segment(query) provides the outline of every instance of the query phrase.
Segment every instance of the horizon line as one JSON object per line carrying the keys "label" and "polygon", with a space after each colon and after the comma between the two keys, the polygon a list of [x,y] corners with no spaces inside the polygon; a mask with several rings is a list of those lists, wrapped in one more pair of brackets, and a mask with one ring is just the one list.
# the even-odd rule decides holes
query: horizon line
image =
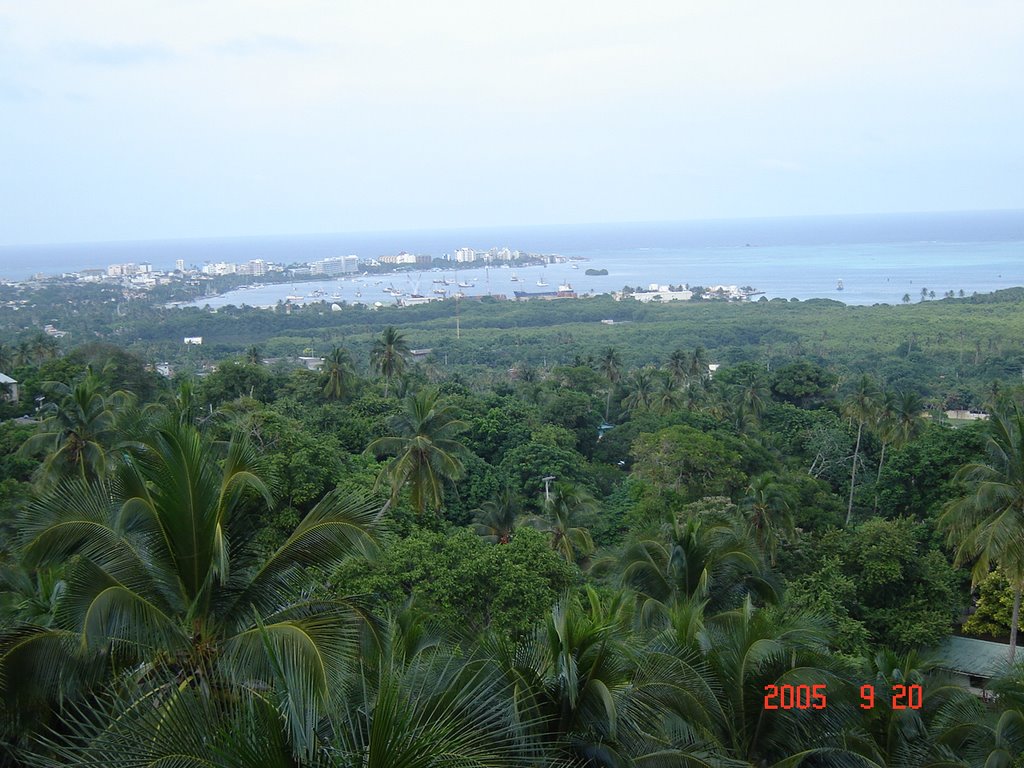
{"label": "horizon line", "polygon": [[480,224],[451,226],[378,228],[249,234],[229,234],[111,238],[96,240],[58,240],[0,244],[0,250],[61,246],[95,246],[143,243],[180,242],[220,240],[277,239],[358,235],[459,232],[495,229],[535,229],[580,228],[610,226],[625,226],[752,221],[764,222],[797,219],[821,219],[973,214],[1012,213],[1024,213],[1024,208],[1005,208],[959,209],[879,212],[732,216],[668,219],[598,221],[541,224],[533,223]]}

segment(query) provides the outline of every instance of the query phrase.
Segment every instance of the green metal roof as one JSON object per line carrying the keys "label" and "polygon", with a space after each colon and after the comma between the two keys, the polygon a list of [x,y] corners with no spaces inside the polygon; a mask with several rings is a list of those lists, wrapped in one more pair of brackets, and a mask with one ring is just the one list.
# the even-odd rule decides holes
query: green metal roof
{"label": "green metal roof", "polygon": [[936,654],[941,661],[941,666],[946,669],[963,674],[990,679],[1008,667],[1009,645],[971,638],[952,636],[936,649]]}

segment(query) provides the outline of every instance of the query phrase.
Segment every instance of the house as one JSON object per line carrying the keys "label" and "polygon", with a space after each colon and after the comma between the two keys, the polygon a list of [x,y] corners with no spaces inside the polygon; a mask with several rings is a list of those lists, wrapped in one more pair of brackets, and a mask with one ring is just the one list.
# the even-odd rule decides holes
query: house
{"label": "house", "polygon": [[0,372],[0,401],[18,402],[19,398],[18,382],[12,378]]}
{"label": "house", "polygon": [[940,661],[939,666],[951,673],[959,684],[978,695],[984,695],[984,690],[990,680],[1008,669],[1008,658],[1009,646],[1005,644],[958,636],[951,636],[936,649],[936,654]]}

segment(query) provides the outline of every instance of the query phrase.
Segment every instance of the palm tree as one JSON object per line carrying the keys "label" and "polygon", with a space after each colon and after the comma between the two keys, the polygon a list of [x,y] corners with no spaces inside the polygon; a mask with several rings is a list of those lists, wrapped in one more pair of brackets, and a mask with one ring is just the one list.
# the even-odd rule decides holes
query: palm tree
{"label": "palm tree", "polygon": [[1022,595],[1024,591],[1024,537],[1020,534],[1024,527],[1024,417],[1016,407],[1011,411],[994,412],[989,423],[990,433],[986,444],[987,462],[967,463],[956,473],[956,479],[966,485],[965,496],[948,502],[939,519],[939,524],[947,530],[949,543],[955,546],[957,564],[973,562],[972,577],[975,585],[988,575],[994,564],[1003,569],[1014,588],[1014,599],[1011,618],[1009,660],[1014,663]]}
{"label": "palm tree", "polygon": [[857,470],[862,434],[864,425],[872,421],[876,410],[877,389],[869,377],[865,374],[860,377],[855,386],[843,402],[843,411],[846,416],[857,423],[857,434],[852,462],[848,508],[845,524],[849,525],[852,515],[853,502]]}
{"label": "palm tree", "polygon": [[588,529],[575,525],[577,515],[590,513],[596,509],[596,501],[589,493],[577,485],[566,481],[559,481],[554,483],[549,496],[545,499],[542,516],[534,516],[526,521],[528,525],[551,534],[551,547],[570,563],[587,557],[596,550]]}
{"label": "palm tree", "polygon": [[482,768],[511,768],[536,764],[529,759],[538,751],[524,735],[524,731],[535,724],[530,715],[518,718],[514,706],[517,691],[510,680],[503,677],[493,661],[479,652],[440,644],[410,650],[400,628],[394,623],[385,635],[386,647],[379,657],[368,661],[347,684],[338,715],[334,719],[330,758],[322,765],[361,766],[368,768],[439,768],[443,766],[478,766]]}
{"label": "palm tree", "polygon": [[610,410],[610,401],[615,388],[621,379],[622,363],[618,350],[613,347],[608,347],[603,350],[599,359],[599,367],[608,382],[608,393],[606,399],[606,410],[604,420],[606,424],[609,418]]}
{"label": "palm tree", "polygon": [[0,343],[0,372],[11,371],[15,363],[15,352],[11,347],[4,343]]}
{"label": "palm tree", "polygon": [[55,338],[45,333],[40,332],[35,334],[28,340],[31,347],[33,359],[37,361],[50,359],[57,356],[59,349],[59,344]]}
{"label": "palm tree", "polygon": [[345,396],[348,392],[355,374],[353,369],[349,353],[344,347],[334,347],[325,359],[324,367],[325,381],[323,388],[324,395],[329,399],[338,400]]}
{"label": "palm tree", "polygon": [[24,525],[24,556],[28,568],[68,562],[67,586],[53,627],[20,626],[0,634],[0,695],[25,705],[60,694],[74,701],[76,680],[88,690],[104,679],[119,679],[119,689],[134,688],[144,709],[154,708],[172,717],[178,694],[194,694],[216,709],[228,705],[246,691],[272,709],[295,756],[312,756],[324,713],[341,696],[340,677],[355,650],[357,631],[365,615],[347,598],[302,597],[310,566],[331,570],[356,551],[367,552],[379,512],[372,503],[334,491],[317,504],[278,550],[262,562],[255,556],[253,524],[246,509],[253,499],[271,500],[263,463],[251,445],[235,439],[220,453],[190,425],[171,421],[139,438],[113,480],[90,483],[78,478],[65,481],[30,506]]}
{"label": "palm tree", "polygon": [[920,435],[924,430],[926,423],[923,416],[924,404],[920,396],[914,391],[904,391],[897,396],[895,405],[892,442],[897,448],[905,445]]}
{"label": "palm tree", "polygon": [[250,345],[245,352],[245,362],[251,365],[262,365],[264,360],[263,355],[263,349],[258,345]]}
{"label": "palm tree", "polygon": [[[850,687],[839,672],[841,668],[827,652],[827,632],[824,625],[809,617],[783,615],[776,611],[756,608],[748,596],[738,608],[709,618],[700,639],[708,684],[718,693],[722,715],[715,720],[724,754],[749,766],[848,765],[872,765],[858,758],[844,745],[843,733],[856,711],[853,707],[842,707],[841,702],[850,695]],[[828,704],[810,718],[796,710],[766,711],[764,704],[767,685],[812,686],[826,684]],[[693,654],[697,648],[683,646],[678,652]],[[822,763],[814,762],[815,756],[821,756]]]}
{"label": "palm tree", "polygon": [[752,478],[741,506],[748,512],[748,520],[754,533],[754,538],[763,551],[768,555],[771,567],[775,567],[777,546],[780,541],[790,540],[796,535],[792,512],[794,502],[791,496],[770,472]]}
{"label": "palm tree", "polygon": [[566,598],[554,607],[550,616],[531,637],[517,643],[501,637],[492,640],[494,664],[512,694],[512,703],[528,737],[534,738],[544,750],[543,765],[575,765],[605,768],[630,765],[703,766],[727,765],[713,758],[716,745],[707,738],[717,712],[714,692],[689,660],[659,650],[642,648],[628,636],[629,602],[621,592],[603,601],[589,585],[583,598]]}
{"label": "palm tree", "polygon": [[385,398],[389,393],[390,383],[393,378],[400,375],[405,370],[407,357],[410,351],[408,344],[402,332],[392,326],[388,326],[382,333],[381,337],[374,342],[371,354],[371,366],[385,378]]}
{"label": "palm tree", "polygon": [[666,369],[677,386],[682,387],[688,383],[691,369],[691,362],[687,353],[682,349],[676,349],[671,354],[666,365]]}
{"label": "palm tree", "polygon": [[32,344],[26,340],[22,340],[14,347],[14,364],[18,366],[28,366],[33,364],[35,358]]}
{"label": "palm tree", "polygon": [[393,434],[376,439],[366,448],[366,453],[380,457],[388,455],[395,457],[382,469],[378,479],[378,485],[386,479],[392,488],[391,498],[393,502],[404,486],[409,485],[413,505],[420,515],[424,515],[428,506],[438,510],[443,506],[443,484],[459,479],[464,470],[461,458],[468,452],[458,436],[468,426],[458,418],[455,408],[438,395],[435,389],[425,388],[405,398],[402,412],[393,417],[390,426]]}
{"label": "palm tree", "polygon": [[475,511],[478,521],[473,528],[477,534],[491,543],[506,544],[511,541],[519,513],[519,500],[509,487],[503,487],[495,499],[485,502],[480,508]]}
{"label": "palm tree", "polygon": [[699,345],[694,348],[690,361],[689,375],[695,381],[701,383],[707,382],[710,377],[710,369],[706,350]]}
{"label": "palm tree", "polygon": [[748,421],[756,425],[767,407],[769,395],[758,372],[751,369],[740,384],[734,395],[734,402],[737,414],[737,422],[740,427],[744,426]]}
{"label": "palm tree", "polygon": [[632,372],[626,381],[627,394],[622,403],[623,407],[629,412],[648,410],[652,405],[654,397],[654,369],[647,367],[643,367]]}
{"label": "palm tree", "polygon": [[[935,749],[943,730],[948,728],[948,712],[961,708],[964,702],[977,699],[968,690],[956,684],[942,673],[937,659],[919,654],[915,651],[899,654],[883,648],[867,660],[867,682],[873,684],[875,691],[874,706],[862,715],[861,722],[871,742],[870,757],[879,765],[967,765],[963,763],[924,762],[924,757],[953,757]],[[894,685],[921,686],[922,694],[919,708],[893,708],[891,693]]]}
{"label": "palm tree", "polygon": [[[203,410],[197,395],[194,379],[183,379],[179,384],[176,390],[165,397],[168,414],[182,425],[189,424],[195,426],[199,424]],[[210,411],[212,417],[212,405]]]}
{"label": "palm tree", "polygon": [[881,442],[881,450],[876,479],[875,510],[877,511],[878,501],[878,493],[887,445],[891,444],[895,448],[900,448],[921,434],[926,424],[922,415],[924,407],[923,402],[917,392],[905,391],[894,395],[885,392],[881,398],[876,416],[876,426]]}
{"label": "palm tree", "polygon": [[663,414],[668,413],[678,408],[682,400],[682,394],[672,376],[667,372],[659,372],[658,381],[653,397],[653,403],[658,411]]}
{"label": "palm tree", "polygon": [[774,602],[779,596],[779,589],[766,564],[762,553],[753,542],[746,527],[724,515],[697,515],[686,520],[676,519],[669,525],[664,526],[658,536],[640,540],[628,545],[622,556],[621,580],[623,585],[635,590],[642,602],[641,615],[646,622],[665,615],[672,607],[693,600],[708,601],[711,608],[727,607],[742,596],[752,592],[762,598]]}
{"label": "palm tree", "polygon": [[47,382],[44,389],[53,399],[43,407],[50,415],[41,422],[38,433],[28,438],[20,450],[25,454],[33,454],[46,448],[48,454],[42,467],[44,475],[52,479],[75,474],[86,480],[95,480],[105,472],[108,454],[121,438],[118,427],[118,413],[130,404],[132,397],[125,392],[116,392],[108,396],[102,393],[104,382],[89,369],[83,379],[72,386],[58,382]]}
{"label": "palm tree", "polygon": [[895,441],[897,396],[890,391],[881,390],[878,395],[873,415],[873,422],[874,431],[879,440],[881,446],[875,484],[874,503],[873,511],[877,514],[881,475],[884,464],[886,449],[890,443]]}

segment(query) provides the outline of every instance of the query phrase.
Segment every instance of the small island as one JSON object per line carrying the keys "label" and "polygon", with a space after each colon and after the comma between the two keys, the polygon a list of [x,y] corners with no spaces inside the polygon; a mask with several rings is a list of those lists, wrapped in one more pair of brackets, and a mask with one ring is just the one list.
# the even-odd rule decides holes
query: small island
{"label": "small island", "polygon": [[605,276],[609,274],[607,269],[597,269],[589,268],[585,271],[585,275],[592,276]]}

